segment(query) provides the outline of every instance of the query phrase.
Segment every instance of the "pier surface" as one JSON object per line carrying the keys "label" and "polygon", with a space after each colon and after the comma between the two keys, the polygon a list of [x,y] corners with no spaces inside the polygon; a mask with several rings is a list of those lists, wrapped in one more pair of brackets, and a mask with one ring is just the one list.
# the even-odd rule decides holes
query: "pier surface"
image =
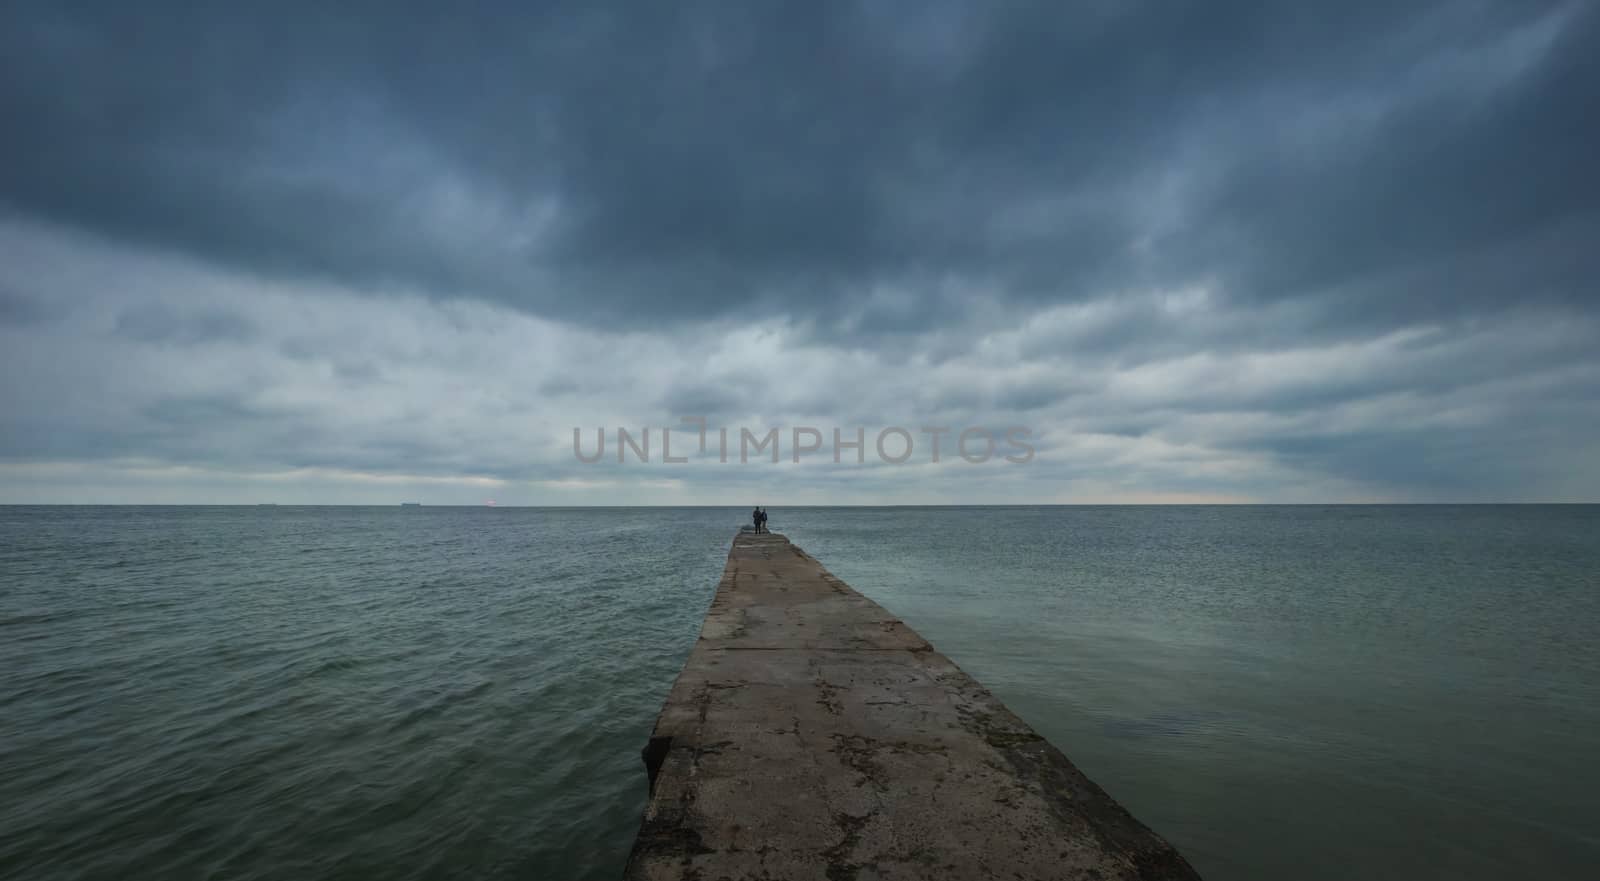
{"label": "pier surface", "polygon": [[1174,849],[1124,810],[998,700],[901,621],[836,578],[780,534],[738,534],[701,633],[657,721],[645,753],[652,794],[625,875],[631,881],[675,879],[1008,879],[1113,879],[1196,878],[1194,871]]}

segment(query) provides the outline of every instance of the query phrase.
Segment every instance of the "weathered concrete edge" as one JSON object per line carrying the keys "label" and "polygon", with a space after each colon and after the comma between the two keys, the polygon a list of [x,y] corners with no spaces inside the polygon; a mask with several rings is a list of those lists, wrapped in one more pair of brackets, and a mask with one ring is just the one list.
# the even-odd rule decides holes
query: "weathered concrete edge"
{"label": "weathered concrete edge", "polygon": [[[1138,878],[1199,879],[1198,873],[1172,845],[1139,820],[1076,767],[1063,752],[1041,736],[982,685],[893,614],[840,579],[796,544],[786,543],[795,554],[818,568],[821,577],[833,587],[877,610],[921,643],[907,649],[948,670],[940,680],[946,687],[982,696],[995,711],[973,720],[987,744],[1006,759],[1021,779],[1032,783],[1054,811],[1065,817],[1086,820],[1103,847],[1127,857]],[[675,810],[654,800],[656,783],[674,753],[668,712],[679,683],[675,681],[642,754],[653,798],[645,813],[628,863],[630,871],[642,853],[663,848],[693,853],[700,849],[698,842],[682,840],[693,832],[683,823],[686,804]],[[712,609],[734,586],[736,536],[695,643],[677,680],[682,680],[696,652],[740,650],[705,647]],[[819,651],[857,651],[861,649],[815,649]],[[678,760],[692,758],[678,751]]]}
{"label": "weathered concrete edge", "polygon": [[[650,792],[654,793],[660,770],[670,751],[672,734],[663,732],[663,718],[670,704],[672,694],[677,691],[678,683],[685,671],[681,670],[663,703],[646,745],[641,749],[641,756],[646,768]],[[706,638],[706,632],[710,622],[710,611],[724,592],[732,587],[736,568],[732,545],[738,541],[736,533],[716,589],[708,600],[706,611],[702,616],[702,624],[694,643],[685,657],[685,670],[690,659]],[[647,810],[642,826],[649,825],[650,816]],[[642,828],[639,837],[644,838],[644,832]]]}

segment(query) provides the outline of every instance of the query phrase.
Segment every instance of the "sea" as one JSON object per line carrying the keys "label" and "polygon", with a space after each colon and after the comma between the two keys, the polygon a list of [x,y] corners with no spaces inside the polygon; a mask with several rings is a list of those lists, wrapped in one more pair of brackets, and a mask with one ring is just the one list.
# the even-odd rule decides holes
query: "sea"
{"label": "sea", "polygon": [[[619,879],[648,794],[639,751],[696,635],[746,508],[0,507],[0,879],[525,879]],[[860,591],[896,613],[989,688],[1142,821],[1168,839],[1209,879],[1591,879],[1600,865],[1600,506],[1282,506],[770,508],[771,524]]]}

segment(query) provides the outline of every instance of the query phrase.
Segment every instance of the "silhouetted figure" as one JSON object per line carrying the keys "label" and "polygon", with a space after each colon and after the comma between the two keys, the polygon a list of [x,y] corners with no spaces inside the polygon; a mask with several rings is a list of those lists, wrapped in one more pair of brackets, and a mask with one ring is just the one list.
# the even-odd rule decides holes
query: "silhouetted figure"
{"label": "silhouetted figure", "polygon": [[761,532],[762,524],[761,509],[759,507],[752,509],[752,519],[754,527],[754,530],[757,534]]}
{"label": "silhouetted figure", "polygon": [[759,519],[760,523],[759,528],[759,532],[769,532],[767,525],[768,516],[767,513],[764,509],[759,509]]}

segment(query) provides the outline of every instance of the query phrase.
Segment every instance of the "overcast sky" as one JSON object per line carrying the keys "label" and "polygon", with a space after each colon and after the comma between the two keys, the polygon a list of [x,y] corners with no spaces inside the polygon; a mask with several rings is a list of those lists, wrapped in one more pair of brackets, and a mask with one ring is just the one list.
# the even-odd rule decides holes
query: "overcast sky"
{"label": "overcast sky", "polygon": [[[1595,3],[752,2],[439,4],[286,2],[241,4],[6,2],[0,23],[0,502],[802,504],[1216,501],[1597,501],[1600,490],[1600,10]],[[675,431],[676,465],[660,462],[660,429],[686,416],[780,435],[782,462],[721,463]],[[948,448],[961,428],[1029,428],[1033,461],[965,463]],[[572,429],[582,427],[586,454],[598,428],[652,429],[652,463],[578,462]],[[872,441],[885,426],[907,427],[917,446],[906,464],[881,463]],[[832,429],[866,431],[866,463],[832,463]],[[828,443],[793,463],[791,427],[817,427]],[[950,427],[939,464],[921,427]]]}

